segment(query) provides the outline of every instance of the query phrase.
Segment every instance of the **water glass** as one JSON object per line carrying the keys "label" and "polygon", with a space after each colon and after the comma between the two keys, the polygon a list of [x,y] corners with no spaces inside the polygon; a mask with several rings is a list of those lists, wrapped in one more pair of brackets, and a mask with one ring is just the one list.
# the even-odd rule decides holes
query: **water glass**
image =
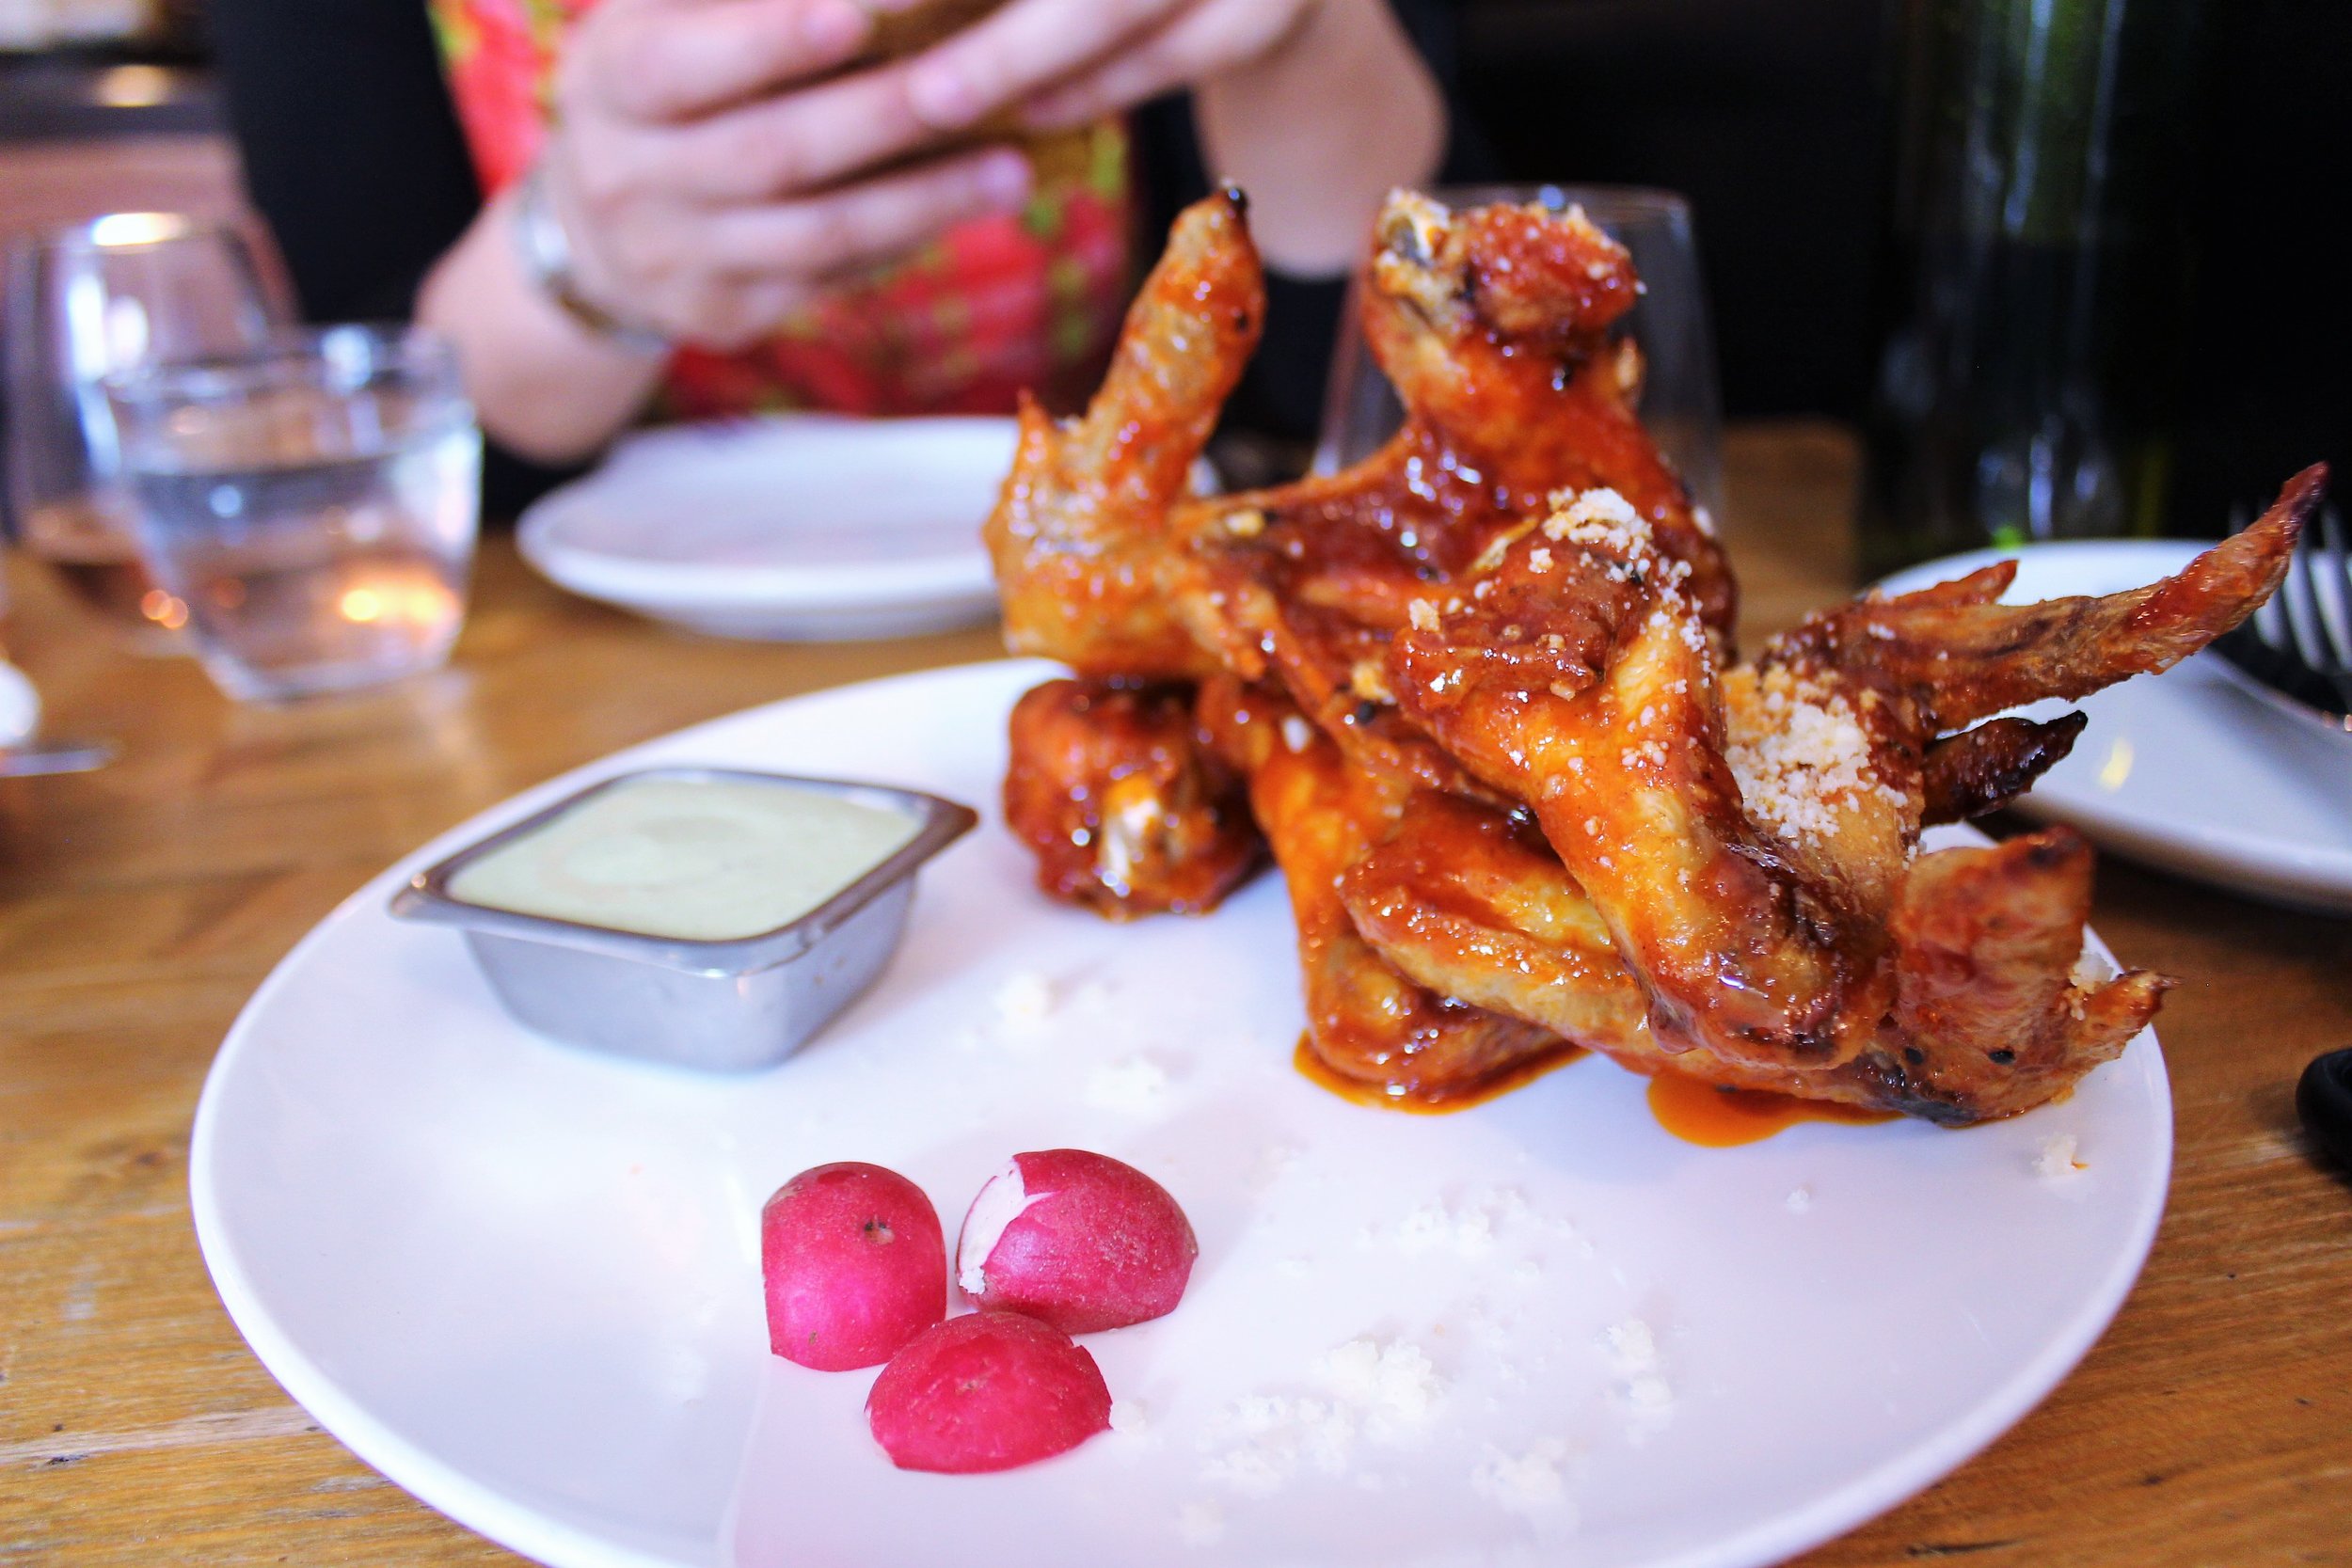
{"label": "water glass", "polygon": [[[1645,293],[1614,330],[1638,344],[1646,368],[1638,408],[1642,422],[1691,491],[1694,502],[1718,518],[1723,515],[1720,394],[1710,322],[1689,203],[1675,193],[1636,187],[1548,185],[1450,187],[1434,190],[1431,196],[1451,208],[1535,202],[1557,212],[1580,205],[1590,220],[1628,248]],[[1369,351],[1360,330],[1360,277],[1350,293],[1331,367],[1313,470],[1327,474],[1362,460],[1379,448],[1403,422],[1403,407]]]}
{"label": "water glass", "polygon": [[246,348],[294,323],[294,302],[274,251],[258,230],[167,214],[122,213],[13,243],[8,258],[5,329],[7,500],[24,548],[56,567],[72,588],[100,610],[130,624],[178,625],[186,611],[149,581],[139,565],[117,469],[119,437],[103,385],[107,376],[160,359],[181,359]]}
{"label": "water glass", "polygon": [[161,587],[185,603],[197,654],[216,683],[239,700],[278,700],[377,684],[440,665],[461,625],[477,523],[481,438],[446,342],[416,328],[342,325],[284,335],[242,355],[150,366],[108,380],[140,556]]}

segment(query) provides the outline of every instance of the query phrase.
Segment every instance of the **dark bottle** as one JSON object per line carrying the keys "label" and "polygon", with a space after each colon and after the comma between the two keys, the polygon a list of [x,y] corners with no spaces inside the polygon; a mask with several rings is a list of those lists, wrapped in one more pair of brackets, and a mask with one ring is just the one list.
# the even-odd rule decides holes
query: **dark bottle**
{"label": "dark bottle", "polygon": [[2164,506],[2171,404],[2179,385],[2180,318],[2190,265],[2187,202],[2196,0],[1893,0],[1898,164],[1880,272],[1881,356],[1867,436],[1860,559],[1867,575],[1982,545],[2155,531]]}

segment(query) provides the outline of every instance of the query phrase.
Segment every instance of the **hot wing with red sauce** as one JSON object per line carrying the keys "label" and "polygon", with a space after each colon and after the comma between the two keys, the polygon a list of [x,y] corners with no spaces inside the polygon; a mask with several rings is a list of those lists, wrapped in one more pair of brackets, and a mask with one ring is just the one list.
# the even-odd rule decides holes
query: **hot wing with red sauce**
{"label": "hot wing with red sauce", "polygon": [[1194,719],[1194,689],[1184,683],[1123,686],[1094,679],[1049,681],[1024,695],[1010,717],[1010,760],[1003,793],[1008,827],[1037,855],[1039,886],[1052,896],[1087,906],[1113,920],[1157,912],[1206,913],[1262,863],[1264,850],[1241,775],[1210,747]]}

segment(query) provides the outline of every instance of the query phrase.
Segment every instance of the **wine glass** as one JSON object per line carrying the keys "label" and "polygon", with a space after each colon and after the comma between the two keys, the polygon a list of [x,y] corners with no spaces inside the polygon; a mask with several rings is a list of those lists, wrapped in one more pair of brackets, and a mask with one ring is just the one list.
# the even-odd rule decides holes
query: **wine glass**
{"label": "wine glass", "polygon": [[195,357],[249,347],[294,322],[295,310],[282,269],[265,236],[247,225],[216,223],[172,214],[121,213],[13,243],[6,277],[5,358],[7,499],[22,548],[49,562],[80,595],[119,624],[173,630],[185,621],[186,608],[150,580],[140,565],[119,469],[119,440],[102,382],[111,374],[161,360]]}
{"label": "wine glass", "polygon": [[[1689,203],[1674,192],[1634,187],[1541,184],[1448,187],[1430,194],[1450,208],[1535,202],[1557,212],[1575,206],[1629,250],[1645,292],[1614,329],[1637,342],[1646,366],[1638,409],[1643,424],[1689,488],[1695,504],[1716,518],[1723,515],[1721,404],[1711,328]],[[1403,407],[1368,350],[1360,327],[1360,277],[1352,285],[1333,359],[1313,469],[1332,473],[1367,457],[1392,435],[1403,420]]]}

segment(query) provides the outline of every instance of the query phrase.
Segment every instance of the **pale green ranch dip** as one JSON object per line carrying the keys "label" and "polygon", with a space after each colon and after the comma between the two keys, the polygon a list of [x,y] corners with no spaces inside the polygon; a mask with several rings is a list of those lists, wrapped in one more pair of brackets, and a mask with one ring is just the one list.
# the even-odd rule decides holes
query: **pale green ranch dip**
{"label": "pale green ranch dip", "polygon": [[449,895],[465,903],[662,938],[723,941],[762,934],[808,913],[913,839],[921,825],[915,816],[786,784],[656,778],[618,784],[466,866],[449,883]]}

